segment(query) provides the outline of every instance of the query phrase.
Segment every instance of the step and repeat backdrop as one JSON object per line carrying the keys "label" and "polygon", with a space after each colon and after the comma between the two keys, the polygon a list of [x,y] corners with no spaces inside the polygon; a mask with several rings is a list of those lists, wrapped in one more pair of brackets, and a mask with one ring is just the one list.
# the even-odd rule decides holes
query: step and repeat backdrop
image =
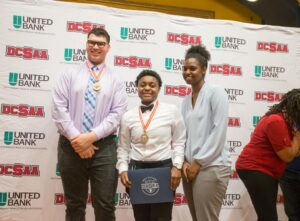
{"label": "step and repeat backdrop", "polygon": [[[180,108],[182,98],[192,91],[182,78],[182,69],[185,51],[192,45],[204,44],[211,53],[212,57],[206,76],[206,81],[221,85],[227,93],[230,104],[230,116],[228,120],[227,144],[230,148],[233,163],[231,177],[220,216],[220,221],[251,221],[257,219],[247,192],[238,177],[234,167],[234,162],[248,140],[260,117],[267,111],[268,107],[278,102],[287,91],[300,85],[300,29],[293,28],[255,25],[223,20],[211,20],[169,15],[160,13],[125,10],[94,5],[67,3],[51,1],[27,1],[1,0],[0,15],[0,92],[0,221],[64,221],[65,202],[57,161],[57,146],[58,134],[51,117],[51,91],[56,80],[62,72],[71,66],[83,62],[86,58],[85,45],[87,34],[93,27],[104,27],[111,35],[111,50],[107,58],[107,64],[123,79],[129,99],[129,109],[139,103],[134,82],[136,76],[142,69],[153,69],[161,75],[163,84],[159,97],[161,101],[177,104]],[[131,202],[120,182],[115,197],[117,220],[128,221],[133,220]],[[174,198],[173,221],[191,220],[185,196],[180,185]],[[287,220],[283,210],[283,195],[279,190],[277,202],[280,220]],[[90,196],[87,208],[87,220],[94,220]]]}

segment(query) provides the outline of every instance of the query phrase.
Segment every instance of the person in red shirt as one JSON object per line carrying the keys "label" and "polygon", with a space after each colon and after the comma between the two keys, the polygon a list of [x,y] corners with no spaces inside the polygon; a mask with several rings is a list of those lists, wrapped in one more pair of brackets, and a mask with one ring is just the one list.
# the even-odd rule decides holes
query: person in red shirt
{"label": "person in red shirt", "polygon": [[259,121],[251,137],[250,142],[246,145],[236,161],[236,166],[237,172],[246,187],[258,217],[258,221],[278,221],[276,206],[276,202],[278,187],[278,181],[284,171],[287,164],[300,154],[300,134],[299,130],[300,120],[300,89],[293,89],[284,95],[280,103],[273,105],[270,109]]}

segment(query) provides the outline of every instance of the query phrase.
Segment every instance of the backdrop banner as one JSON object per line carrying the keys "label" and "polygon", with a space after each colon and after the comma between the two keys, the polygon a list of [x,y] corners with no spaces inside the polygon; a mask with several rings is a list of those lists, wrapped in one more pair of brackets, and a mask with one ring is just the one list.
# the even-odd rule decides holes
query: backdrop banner
{"label": "backdrop banner", "polygon": [[[1,5],[0,10],[0,91],[0,221],[64,221],[65,199],[62,187],[59,169],[57,165],[57,147],[58,135],[57,130],[51,118],[51,91],[55,82],[61,73],[71,66],[83,62],[86,58],[85,44],[88,32],[95,27],[103,27],[111,34],[111,50],[107,58],[107,65],[114,69],[124,82],[129,99],[129,108],[136,106],[139,102],[134,82],[137,75],[142,69],[153,69],[161,75],[163,82],[159,97],[161,101],[181,106],[182,98],[191,93],[191,89],[182,79],[182,69],[186,50],[192,45],[203,44],[212,54],[206,75],[206,81],[223,86],[227,94],[230,104],[227,139],[233,161],[231,177],[220,215],[220,221],[255,221],[256,216],[246,189],[235,171],[235,160],[247,142],[260,117],[267,111],[270,106],[278,102],[287,91],[300,85],[300,28],[292,28],[249,24],[223,20],[213,20],[169,15],[160,13],[118,9],[96,5],[58,2],[42,0],[26,0],[22,1],[10,0],[0,0]],[[134,220],[130,199],[120,181],[115,198],[117,220],[128,221]],[[191,220],[185,196],[180,185],[174,198],[173,221]],[[283,208],[283,195],[279,190],[277,202],[280,221],[287,221]],[[90,196],[87,208],[87,220],[94,220]]]}

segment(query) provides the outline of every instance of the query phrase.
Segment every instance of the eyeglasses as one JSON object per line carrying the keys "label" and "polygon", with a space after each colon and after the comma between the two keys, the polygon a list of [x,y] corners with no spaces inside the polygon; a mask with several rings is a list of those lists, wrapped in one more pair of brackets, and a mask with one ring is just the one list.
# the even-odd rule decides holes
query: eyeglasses
{"label": "eyeglasses", "polygon": [[96,45],[101,48],[102,47],[104,47],[108,44],[105,42],[99,41],[87,40],[88,46],[90,47],[94,47]]}

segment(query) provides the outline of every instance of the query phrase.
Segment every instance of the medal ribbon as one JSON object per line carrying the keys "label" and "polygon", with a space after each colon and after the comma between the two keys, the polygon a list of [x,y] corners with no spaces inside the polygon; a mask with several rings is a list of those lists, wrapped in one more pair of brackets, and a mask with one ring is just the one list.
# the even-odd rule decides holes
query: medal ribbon
{"label": "medal ribbon", "polygon": [[87,61],[86,63],[87,67],[89,70],[91,74],[96,81],[99,81],[102,75],[103,71],[105,67],[105,63],[103,66],[101,70],[100,69],[98,73],[95,73],[91,68],[91,67]]}
{"label": "medal ribbon", "polygon": [[158,101],[156,101],[155,105],[152,111],[151,112],[150,116],[147,121],[145,125],[142,115],[142,113],[140,109],[139,107],[139,116],[141,124],[144,130],[145,133],[150,124],[153,118],[158,106]]}

